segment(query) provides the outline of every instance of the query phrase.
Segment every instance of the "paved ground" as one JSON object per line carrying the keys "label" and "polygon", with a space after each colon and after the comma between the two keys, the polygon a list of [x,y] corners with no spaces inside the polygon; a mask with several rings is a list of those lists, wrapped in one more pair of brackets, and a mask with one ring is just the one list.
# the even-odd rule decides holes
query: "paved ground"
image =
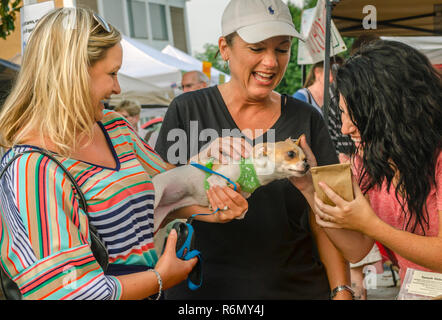
{"label": "paved ground", "polygon": [[367,300],[396,300],[398,294],[400,289],[400,281],[399,276],[396,271],[395,274],[397,280],[396,287],[394,284],[392,272],[388,269],[384,268],[384,274],[378,274],[374,275],[376,279],[372,277],[368,280],[374,280],[369,282],[367,286]]}

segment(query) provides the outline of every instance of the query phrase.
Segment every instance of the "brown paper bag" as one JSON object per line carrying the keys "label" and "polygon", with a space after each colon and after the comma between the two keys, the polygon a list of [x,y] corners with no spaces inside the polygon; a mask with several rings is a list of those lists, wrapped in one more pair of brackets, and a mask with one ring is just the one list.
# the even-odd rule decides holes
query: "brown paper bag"
{"label": "brown paper bag", "polygon": [[347,201],[351,201],[354,199],[351,174],[350,164],[345,163],[343,164],[339,164],[313,167],[309,170],[311,170],[314,188],[319,198],[325,203],[332,206],[336,206],[335,205],[318,185],[319,182],[324,182],[336,193],[340,196]]}

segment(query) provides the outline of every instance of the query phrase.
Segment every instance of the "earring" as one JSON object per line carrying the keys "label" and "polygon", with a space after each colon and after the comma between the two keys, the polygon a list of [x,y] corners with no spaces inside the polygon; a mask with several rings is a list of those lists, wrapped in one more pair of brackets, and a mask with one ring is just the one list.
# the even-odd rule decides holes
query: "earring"
{"label": "earring", "polygon": [[228,59],[224,61],[224,67],[227,71],[229,68],[229,60]]}

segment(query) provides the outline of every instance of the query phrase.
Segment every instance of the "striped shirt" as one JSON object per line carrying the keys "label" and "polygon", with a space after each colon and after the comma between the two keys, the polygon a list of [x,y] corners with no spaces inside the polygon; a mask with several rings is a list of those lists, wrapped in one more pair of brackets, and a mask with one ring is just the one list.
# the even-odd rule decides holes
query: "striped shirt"
{"label": "striped shirt", "polygon": [[[121,285],[116,277],[106,275],[93,256],[89,245],[90,241],[87,216],[73,195],[70,181],[56,163],[38,153],[21,155],[9,168],[1,181],[0,196],[0,235],[1,267],[16,283],[25,299],[119,299],[121,295]],[[166,164],[135,132],[121,116],[114,112],[105,109],[103,119],[98,123],[106,138],[116,163],[115,169],[56,155],[57,159],[65,166],[76,180],[87,200],[90,223],[96,227],[108,250],[110,263],[114,264],[148,266],[153,267],[158,259],[154,249],[153,232],[154,225],[153,214],[154,190],[151,180],[152,176],[165,170]],[[0,170],[16,153],[36,147],[21,145],[13,148],[5,154],[0,165]]]}

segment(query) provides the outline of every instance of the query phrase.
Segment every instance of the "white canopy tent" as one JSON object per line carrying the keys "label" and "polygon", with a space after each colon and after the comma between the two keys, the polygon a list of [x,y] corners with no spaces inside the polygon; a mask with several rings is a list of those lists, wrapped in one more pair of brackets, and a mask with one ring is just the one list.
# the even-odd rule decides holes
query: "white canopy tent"
{"label": "white canopy tent", "polygon": [[437,65],[442,64],[442,36],[423,36],[419,37],[381,37],[382,39],[402,42],[418,50],[427,56],[433,65]]}
{"label": "white canopy tent", "polygon": [[112,106],[124,99],[135,99],[142,104],[159,104],[168,105],[175,95],[174,89],[181,80],[181,72],[184,70],[189,70],[193,68],[191,65],[165,54],[149,46],[125,36],[124,35],[121,42],[123,50],[123,63],[119,73],[119,80],[121,88],[121,94],[112,96],[110,102]]}
{"label": "white canopy tent", "polygon": [[[202,67],[203,63],[199,60],[176,48],[168,44],[161,52],[164,53],[182,61],[189,64],[193,65],[193,70],[197,70],[202,71]],[[230,76],[224,73],[213,67],[211,69],[211,85],[215,85],[219,84],[219,78],[221,74],[225,76],[225,82],[228,82],[230,80]]]}
{"label": "white canopy tent", "polygon": [[[171,46],[167,46],[162,52],[140,42],[124,36],[121,42],[123,50],[123,63],[119,73],[119,80],[121,88],[121,94],[112,96],[109,103],[114,106],[124,99],[134,99],[141,103],[146,105],[157,104],[168,105],[176,94],[177,87],[181,80],[182,72],[197,70],[202,70],[202,62]],[[222,72],[212,67],[211,74],[211,80],[212,84],[218,84],[219,80],[219,76]],[[230,76],[225,75],[226,82]]]}

